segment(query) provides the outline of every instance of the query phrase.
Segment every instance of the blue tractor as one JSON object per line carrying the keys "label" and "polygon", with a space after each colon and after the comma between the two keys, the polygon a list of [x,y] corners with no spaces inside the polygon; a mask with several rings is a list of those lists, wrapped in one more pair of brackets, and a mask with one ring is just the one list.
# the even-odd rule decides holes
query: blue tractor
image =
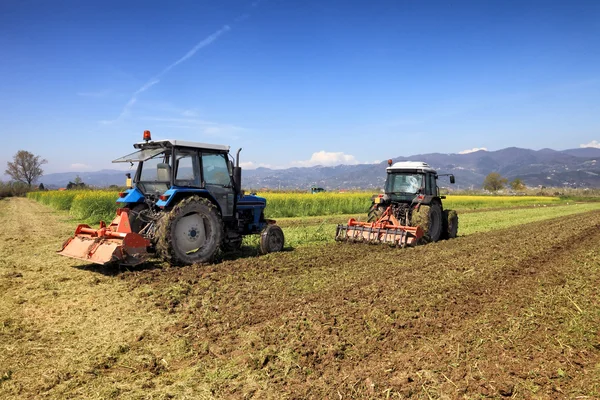
{"label": "blue tractor", "polygon": [[100,229],[93,229],[86,225],[79,226],[74,237],[66,241],[60,254],[101,264],[115,262],[132,265],[142,262],[148,257],[148,252],[155,251],[159,256],[173,264],[184,265],[211,261],[219,249],[226,251],[240,249],[244,235],[260,234],[260,253],[282,251],[284,244],[284,236],[280,227],[272,220],[265,219],[266,199],[252,194],[246,195],[241,189],[241,168],[239,164],[239,149],[236,155],[235,166],[228,146],[175,140],[152,140],[149,131],[144,131],[144,141],[134,144],[135,152],[112,161],[116,163],[138,163],[134,177],[127,173],[128,189],[120,194],[117,202],[123,206],[118,210],[116,219],[108,226],[102,223]]}

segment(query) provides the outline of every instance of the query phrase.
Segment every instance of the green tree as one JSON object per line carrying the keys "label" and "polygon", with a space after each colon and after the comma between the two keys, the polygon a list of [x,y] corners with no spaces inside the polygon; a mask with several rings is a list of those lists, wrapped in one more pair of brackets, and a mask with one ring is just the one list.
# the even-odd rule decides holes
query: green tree
{"label": "green tree", "polygon": [[79,176],[80,175],[77,175],[73,182],[69,182],[66,187],[67,190],[72,190],[85,189],[88,187],[87,186]]}
{"label": "green tree", "polygon": [[4,172],[8,175],[11,176],[13,180],[20,182],[25,183],[30,187],[32,183],[36,181],[39,177],[43,175],[43,171],[41,165],[46,164],[48,161],[27,151],[23,150],[19,150],[13,157],[13,162],[7,162],[7,168]]}
{"label": "green tree", "polygon": [[523,181],[519,178],[515,178],[514,180],[510,182],[510,185],[513,190],[518,191],[524,190],[526,187]]}
{"label": "green tree", "polygon": [[493,173],[488,174],[485,179],[483,183],[483,188],[492,192],[496,192],[499,190],[503,189],[506,184],[507,184],[508,180],[500,175],[500,174],[496,172],[491,172]]}

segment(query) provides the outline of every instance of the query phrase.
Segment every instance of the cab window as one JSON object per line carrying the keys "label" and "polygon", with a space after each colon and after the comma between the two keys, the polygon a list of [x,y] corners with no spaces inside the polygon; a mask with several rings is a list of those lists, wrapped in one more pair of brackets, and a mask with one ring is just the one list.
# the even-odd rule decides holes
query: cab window
{"label": "cab window", "polygon": [[196,172],[199,169],[194,167],[197,165],[197,153],[193,151],[181,151],[177,153],[177,159],[176,163],[177,167],[175,180],[175,184],[179,186],[191,186],[200,187],[200,178]]}
{"label": "cab window", "polygon": [[388,186],[387,184],[386,192],[403,193],[408,193],[413,194],[419,192],[419,191],[423,185],[423,175],[419,174],[410,174],[403,173],[399,174],[395,174],[388,177]]}
{"label": "cab window", "polygon": [[218,154],[204,153],[202,156],[202,160],[203,178],[205,183],[208,184],[227,186],[231,184],[231,181],[228,164],[225,154]]}

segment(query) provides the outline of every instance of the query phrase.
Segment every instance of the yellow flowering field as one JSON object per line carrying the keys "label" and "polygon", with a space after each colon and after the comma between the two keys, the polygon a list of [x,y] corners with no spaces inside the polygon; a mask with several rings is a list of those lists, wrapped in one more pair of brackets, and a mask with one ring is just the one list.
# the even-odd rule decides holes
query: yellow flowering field
{"label": "yellow flowering field", "polygon": [[[315,194],[292,192],[267,192],[257,194],[267,199],[267,207],[265,214],[267,218],[298,217],[349,214],[366,214],[371,204],[372,192],[324,192]],[[69,191],[42,191],[29,193],[28,197],[59,210],[68,210],[74,218],[94,222],[101,219],[109,221],[114,217],[115,211],[118,207],[115,201],[118,197],[118,192],[105,190],[71,190]],[[524,206],[557,204],[561,202],[560,197],[534,196],[467,196],[449,195],[444,201],[444,208],[463,210],[505,208]]]}

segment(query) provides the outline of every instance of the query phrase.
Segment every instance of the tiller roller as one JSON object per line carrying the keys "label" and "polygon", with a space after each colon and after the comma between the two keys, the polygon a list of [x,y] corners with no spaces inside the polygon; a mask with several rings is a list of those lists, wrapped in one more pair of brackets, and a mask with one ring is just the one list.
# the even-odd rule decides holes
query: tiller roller
{"label": "tiller roller", "polygon": [[337,225],[335,241],[365,242],[370,243],[387,243],[398,247],[413,246],[423,237],[424,233],[423,229],[419,226],[415,227],[401,225],[397,218],[393,214],[391,205],[383,213],[380,218],[373,222],[362,222],[356,221],[353,217],[349,220],[347,225]]}
{"label": "tiller roller", "polygon": [[113,262],[126,265],[136,265],[143,262],[148,256],[147,249],[151,241],[136,233],[132,232],[129,220],[129,208],[118,208],[116,217],[108,227],[102,220],[99,229],[94,229],[85,224],[81,224],[76,228],[75,235],[64,242],[62,248],[58,253],[62,255],[86,261],[104,265]]}

